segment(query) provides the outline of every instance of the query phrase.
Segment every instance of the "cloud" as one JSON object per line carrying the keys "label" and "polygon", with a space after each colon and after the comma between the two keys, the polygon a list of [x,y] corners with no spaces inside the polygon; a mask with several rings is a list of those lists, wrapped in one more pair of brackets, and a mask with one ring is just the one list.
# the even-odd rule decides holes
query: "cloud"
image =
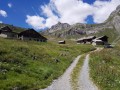
{"label": "cloud", "polygon": [[87,17],[87,16],[92,14],[92,11],[93,7],[92,7],[88,4],[87,3],[83,3],[83,1],[73,0],[65,0],[63,1],[59,0],[55,0],[53,1],[60,15],[60,22],[72,24],[78,23],[82,22],[80,23],[86,23],[85,20]]}
{"label": "cloud", "polygon": [[93,18],[95,23],[101,23],[105,21],[109,16],[111,13],[112,12],[115,10],[118,5],[120,5],[120,0],[116,0],[106,1],[98,1],[100,0],[94,2],[94,9]]}
{"label": "cloud", "polygon": [[57,16],[53,13],[52,8],[48,5],[49,6],[46,5],[41,7],[44,15],[47,17],[46,21],[45,26],[50,28],[51,26],[57,24],[57,23],[59,20],[58,16]]}
{"label": "cloud", "polygon": [[1,20],[0,23],[3,23]]}
{"label": "cloud", "polygon": [[0,10],[0,15],[4,17],[7,17],[7,15],[6,11],[2,10]]}
{"label": "cloud", "polygon": [[[101,0],[96,0],[93,4],[89,4],[84,2],[81,0],[49,0],[51,1],[47,4],[41,6],[40,8],[43,15],[41,16],[36,16],[43,19],[45,23],[39,22],[39,24],[41,23],[42,27],[39,27],[39,29],[49,27],[49,28],[53,25],[54,25],[59,22],[72,24],[79,23],[87,23],[86,18],[91,15],[92,17],[93,15],[93,21],[96,23],[101,23],[103,22],[108,18],[112,11],[114,11],[119,4],[120,4],[120,0],[107,0],[109,1]],[[37,20],[36,22],[38,22]],[[33,27],[35,27],[34,25]]]}
{"label": "cloud", "polygon": [[44,19],[44,18],[37,16],[33,16],[27,15],[26,18],[27,16],[26,23],[27,23],[31,26],[36,29],[41,29],[45,28],[45,25],[43,24],[45,20]]}
{"label": "cloud", "polygon": [[12,4],[10,3],[8,3],[8,7],[11,8],[12,8]]}

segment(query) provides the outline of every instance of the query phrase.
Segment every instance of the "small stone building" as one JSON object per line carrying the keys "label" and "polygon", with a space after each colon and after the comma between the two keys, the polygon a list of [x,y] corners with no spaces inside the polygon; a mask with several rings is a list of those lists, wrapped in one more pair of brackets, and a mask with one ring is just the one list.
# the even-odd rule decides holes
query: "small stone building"
{"label": "small stone building", "polygon": [[95,38],[101,40],[105,43],[108,43],[108,36],[105,35],[97,38]]}
{"label": "small stone building", "polygon": [[23,40],[32,40],[36,41],[45,42],[47,41],[47,38],[46,38],[37,32],[33,29],[29,29],[27,30],[26,30],[18,34],[18,39]]}
{"label": "small stone building", "polygon": [[104,45],[104,42],[101,40],[95,39],[94,41],[93,39],[92,45]]}
{"label": "small stone building", "polygon": [[59,44],[66,44],[65,40],[61,41],[58,41]]}
{"label": "small stone building", "polygon": [[97,38],[92,41],[92,45],[104,45],[108,44],[108,38],[105,34],[105,36],[102,36]]}
{"label": "small stone building", "polygon": [[80,44],[91,44],[93,39],[97,38],[94,36],[90,36],[88,37],[84,37],[77,40],[77,43]]}
{"label": "small stone building", "polygon": [[12,29],[9,28],[9,26],[5,26],[5,27],[0,28],[0,37],[7,38],[17,38],[17,33],[13,32]]}

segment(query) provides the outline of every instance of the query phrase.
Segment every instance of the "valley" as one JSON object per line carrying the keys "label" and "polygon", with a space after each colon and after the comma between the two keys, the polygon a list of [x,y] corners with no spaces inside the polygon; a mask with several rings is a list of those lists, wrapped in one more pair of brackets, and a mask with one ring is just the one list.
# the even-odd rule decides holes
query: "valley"
{"label": "valley", "polygon": [[[78,23],[71,25],[67,23],[63,23],[59,22],[55,25],[48,29],[41,32],[38,32],[32,29],[32,32],[24,28],[2,23],[0,23],[0,31],[1,29],[0,35],[2,32],[2,28],[8,26],[12,31],[12,32],[16,33],[16,38],[8,38],[0,37],[0,90],[120,90],[120,34],[120,4],[116,9],[116,10],[111,13],[109,17],[105,22],[98,24],[86,24]],[[108,42],[114,47],[105,47],[106,44],[100,45],[93,45],[89,43],[79,43],[75,42],[79,39],[86,37],[91,37],[89,36],[94,36],[98,38],[102,36],[108,37]],[[39,39],[41,34],[46,37],[45,40]],[[62,44],[59,42],[64,41]],[[36,38],[37,34],[39,36]],[[20,35],[20,38],[17,37]],[[27,32],[27,34],[23,34]]]}

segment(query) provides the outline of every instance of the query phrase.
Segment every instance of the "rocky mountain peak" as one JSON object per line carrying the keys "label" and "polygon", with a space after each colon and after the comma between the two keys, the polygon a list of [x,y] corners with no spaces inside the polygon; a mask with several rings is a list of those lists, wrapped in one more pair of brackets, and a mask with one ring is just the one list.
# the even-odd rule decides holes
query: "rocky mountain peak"
{"label": "rocky mountain peak", "polygon": [[120,4],[116,9],[116,10],[120,10]]}
{"label": "rocky mountain peak", "polygon": [[61,25],[63,23],[59,22],[58,21],[57,25]]}
{"label": "rocky mountain peak", "polygon": [[116,9],[116,10],[111,13],[108,19],[113,18],[113,17],[118,15],[119,13],[120,15],[120,4]]}
{"label": "rocky mountain peak", "polygon": [[116,29],[119,34],[120,32],[120,4],[116,9],[116,10],[112,12],[107,20],[106,24],[107,22],[109,25],[113,25],[115,29]]}
{"label": "rocky mountain peak", "polygon": [[69,24],[65,23],[58,22],[57,24],[52,26],[49,30],[50,33],[60,30],[62,30],[67,29],[71,27]]}

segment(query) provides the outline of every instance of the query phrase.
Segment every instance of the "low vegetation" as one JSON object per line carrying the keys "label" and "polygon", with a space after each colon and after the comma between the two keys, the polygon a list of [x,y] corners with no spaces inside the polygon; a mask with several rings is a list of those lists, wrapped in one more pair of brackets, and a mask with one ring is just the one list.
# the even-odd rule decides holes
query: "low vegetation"
{"label": "low vegetation", "polygon": [[95,35],[98,36],[104,36],[105,35],[109,37],[108,40],[109,43],[113,42],[119,35],[115,29],[106,28],[104,29]]}
{"label": "low vegetation", "polygon": [[71,79],[72,86],[73,90],[79,90],[78,87],[79,89],[78,84],[79,76],[81,68],[83,64],[84,58],[85,60],[85,55],[82,55],[76,66],[73,71],[71,75],[72,78]]}
{"label": "low vegetation", "polygon": [[115,48],[109,49],[103,49],[103,50],[99,52],[95,52],[91,54],[90,66],[91,70],[90,69],[91,73],[90,73],[92,78],[97,85],[98,85],[101,90],[120,90],[120,45],[118,44]]}
{"label": "low vegetation", "polygon": [[55,42],[49,42],[45,43],[45,42],[40,43],[42,42],[26,41],[12,40],[0,38],[0,90],[12,90],[10,89],[19,90],[38,90],[38,89],[47,87],[53,80],[54,79],[58,78],[59,76],[63,74],[63,73],[66,69],[72,62],[76,56],[80,54],[85,53],[91,50],[92,46],[88,45],[79,45],[70,43],[65,45],[59,45]]}

